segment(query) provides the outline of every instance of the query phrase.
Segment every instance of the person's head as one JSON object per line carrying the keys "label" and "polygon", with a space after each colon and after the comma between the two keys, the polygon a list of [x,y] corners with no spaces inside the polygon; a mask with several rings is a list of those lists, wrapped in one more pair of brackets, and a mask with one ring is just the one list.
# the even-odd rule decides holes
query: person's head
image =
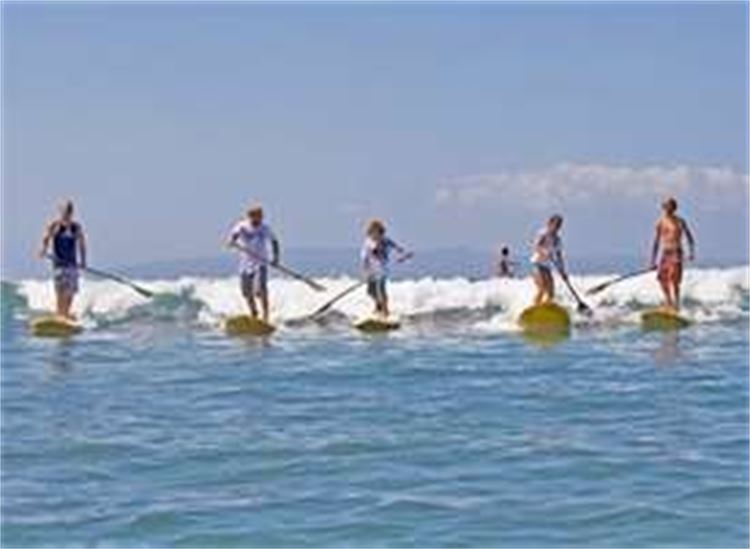
{"label": "person's head", "polygon": [[667,215],[671,215],[675,213],[678,207],[677,202],[675,198],[670,196],[665,199],[662,203],[662,209]]}
{"label": "person's head", "polygon": [[247,216],[250,220],[252,225],[256,227],[262,223],[263,219],[263,210],[262,206],[258,204],[254,204],[248,208],[247,212]]}
{"label": "person's head", "polygon": [[503,246],[501,250],[501,255],[504,256],[508,256],[509,254],[509,249],[507,246]]}
{"label": "person's head", "polygon": [[550,217],[548,221],[547,225],[551,232],[555,232],[559,231],[562,226],[563,222],[563,218],[560,214],[555,214]]}
{"label": "person's head", "polygon": [[373,219],[367,224],[366,234],[371,238],[378,240],[382,238],[385,234],[385,225],[381,220],[377,219]]}
{"label": "person's head", "polygon": [[74,211],[74,205],[71,199],[67,199],[60,203],[59,210],[61,219],[66,221],[70,221],[73,217]]}

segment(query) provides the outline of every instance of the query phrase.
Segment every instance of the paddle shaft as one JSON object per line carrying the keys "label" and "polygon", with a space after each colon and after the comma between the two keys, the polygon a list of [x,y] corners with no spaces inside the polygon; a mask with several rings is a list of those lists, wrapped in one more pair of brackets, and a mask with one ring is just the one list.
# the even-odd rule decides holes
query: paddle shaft
{"label": "paddle shaft", "polygon": [[569,280],[567,275],[556,265],[558,272],[565,283],[567,287],[577,302],[579,310],[579,312],[590,312],[591,308],[582,300],[573,286]]}
{"label": "paddle shaft", "polygon": [[[331,308],[336,303],[359,288],[365,285],[368,281],[359,281],[348,287],[323,305],[310,315],[310,318],[318,316]],[[395,263],[403,263],[413,257],[413,253],[407,253],[398,259]]]}
{"label": "paddle shaft", "polygon": [[653,267],[647,267],[649,268],[642,269],[625,274],[600,284],[590,289],[586,293],[589,295],[593,295],[600,292],[609,287],[625,280],[646,274],[656,269]]}
{"label": "paddle shaft", "polygon": [[234,241],[231,245],[254,259],[263,262],[264,264],[276,269],[281,272],[305,283],[309,286],[317,291],[326,291],[326,288],[318,283],[302,274],[280,264],[271,262]]}
{"label": "paddle shaft", "polygon": [[336,303],[348,295],[361,287],[366,284],[366,281],[359,281],[354,284],[348,287],[323,305],[310,315],[310,317],[315,317],[320,315],[327,311]]}
{"label": "paddle shaft", "polygon": [[[79,266],[77,267],[80,268],[84,271],[99,277],[112,280],[121,284],[127,286],[145,297],[150,298],[154,296],[153,292],[144,288],[121,276],[116,274],[96,269],[86,266]],[[47,257],[51,261],[55,262],[55,257],[48,254]]]}

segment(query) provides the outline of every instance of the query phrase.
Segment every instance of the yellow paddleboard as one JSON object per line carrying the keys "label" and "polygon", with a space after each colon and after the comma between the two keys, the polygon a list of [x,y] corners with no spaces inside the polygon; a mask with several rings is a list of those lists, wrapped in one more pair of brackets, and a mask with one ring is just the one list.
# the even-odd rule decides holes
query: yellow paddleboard
{"label": "yellow paddleboard", "polygon": [[567,334],[570,330],[570,326],[571,322],[569,313],[566,309],[555,303],[544,303],[546,304],[531,306],[525,309],[521,314],[518,321],[524,332],[535,334]]}
{"label": "yellow paddleboard", "polygon": [[359,321],[354,324],[354,327],[363,332],[371,333],[386,332],[399,329],[401,324],[396,320],[371,317]]}
{"label": "yellow paddleboard", "polygon": [[657,308],[644,311],[641,315],[641,323],[643,328],[647,330],[674,330],[688,327],[691,324],[689,320],[681,316],[674,310],[663,308]]}
{"label": "yellow paddleboard", "polygon": [[233,335],[253,335],[260,336],[269,335],[275,331],[275,326],[272,325],[258,318],[247,315],[238,315],[229,317],[225,320],[225,329],[228,334]]}
{"label": "yellow paddleboard", "polygon": [[45,337],[66,337],[74,335],[83,331],[83,326],[76,321],[56,315],[49,314],[32,319],[29,326],[32,334],[36,336]]}

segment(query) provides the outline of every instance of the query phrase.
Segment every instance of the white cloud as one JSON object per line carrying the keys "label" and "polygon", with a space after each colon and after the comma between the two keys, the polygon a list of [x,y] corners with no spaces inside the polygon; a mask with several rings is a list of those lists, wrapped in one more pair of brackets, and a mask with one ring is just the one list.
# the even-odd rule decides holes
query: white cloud
{"label": "white cloud", "polygon": [[748,175],[740,173],[728,167],[692,166],[658,166],[633,167],[593,164],[562,163],[543,170],[471,175],[442,180],[434,197],[438,204],[456,204],[469,207],[504,201],[519,207],[541,209],[568,204],[581,204],[609,199],[628,200],[657,199],[666,195],[684,196],[688,194],[699,198],[700,205],[709,208],[715,208],[740,201],[746,205],[749,183]]}

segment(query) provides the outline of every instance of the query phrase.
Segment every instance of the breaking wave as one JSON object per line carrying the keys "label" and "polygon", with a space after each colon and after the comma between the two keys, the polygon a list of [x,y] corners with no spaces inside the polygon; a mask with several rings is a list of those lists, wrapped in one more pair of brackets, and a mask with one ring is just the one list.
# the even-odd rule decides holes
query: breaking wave
{"label": "breaking wave", "polygon": [[[150,300],[114,282],[89,279],[84,281],[73,310],[87,326],[94,328],[134,322],[163,322],[215,327],[227,316],[246,312],[236,277],[214,278],[185,277],[169,280],[139,280],[138,283],[156,292],[156,297]],[[472,280],[461,278],[419,278],[393,281],[389,287],[393,310],[403,320],[415,325],[446,324],[480,330],[514,330],[516,318],[532,299],[533,285],[529,278]],[[686,272],[683,286],[684,314],[697,323],[735,322],[749,319],[750,266],[727,268],[691,269]],[[660,303],[660,290],[652,274],[622,282],[594,296],[585,296],[584,291],[616,275],[610,274],[571,277],[572,282],[595,312],[592,319],[574,319],[579,324],[587,323],[619,325],[638,322],[638,311]],[[319,278],[327,292],[315,292],[296,280],[274,278],[269,282],[272,301],[271,315],[276,323],[290,327],[306,322],[309,315],[333,296],[356,282],[353,277]],[[50,281],[29,279],[16,282],[2,282],[3,322],[9,318],[25,318],[51,308],[53,301],[53,290]],[[330,323],[347,322],[368,314],[372,305],[362,289],[351,294],[336,304],[321,321]],[[565,288],[558,284],[558,299],[574,311],[575,304]]]}

